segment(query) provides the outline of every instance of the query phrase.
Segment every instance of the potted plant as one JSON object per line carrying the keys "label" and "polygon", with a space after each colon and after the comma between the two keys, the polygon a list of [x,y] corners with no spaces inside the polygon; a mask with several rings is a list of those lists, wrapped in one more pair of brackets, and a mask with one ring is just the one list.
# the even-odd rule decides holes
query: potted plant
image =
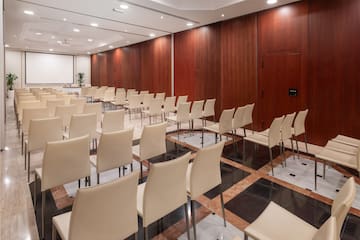
{"label": "potted plant", "polygon": [[15,82],[18,77],[15,73],[8,73],[7,75],[6,73],[7,87],[7,96],[9,99],[9,95],[13,96],[13,91]]}
{"label": "potted plant", "polygon": [[84,75],[86,75],[82,72],[79,72],[78,75],[78,83],[81,88],[84,84]]}

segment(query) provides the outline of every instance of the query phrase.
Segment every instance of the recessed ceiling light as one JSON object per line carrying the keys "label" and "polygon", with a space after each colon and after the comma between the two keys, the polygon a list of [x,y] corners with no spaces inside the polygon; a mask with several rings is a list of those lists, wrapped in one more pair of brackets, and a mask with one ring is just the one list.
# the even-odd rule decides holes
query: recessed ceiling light
{"label": "recessed ceiling light", "polygon": [[80,32],[80,30],[76,28],[74,28],[73,31],[76,32]]}
{"label": "recessed ceiling light", "polygon": [[194,25],[194,23],[190,22],[189,22],[185,25],[189,26],[189,27]]}
{"label": "recessed ceiling light", "polygon": [[63,21],[67,21],[67,18],[63,18]]}
{"label": "recessed ceiling light", "polygon": [[92,42],[94,40],[90,38],[89,37],[88,42]]}
{"label": "recessed ceiling light", "polygon": [[164,16],[160,16],[160,19],[164,19]]}
{"label": "recessed ceiling light", "polygon": [[128,32],[128,30],[126,29],[123,31]]}
{"label": "recessed ceiling light", "polygon": [[225,15],[223,14],[221,14],[221,17],[225,17]]}
{"label": "recessed ceiling light", "polygon": [[106,43],[101,43],[100,42],[99,47],[102,47],[106,45]]}
{"label": "recessed ceiling light", "polygon": [[62,41],[58,40],[57,42],[58,44],[62,44]]}
{"label": "recessed ceiling light", "polygon": [[87,54],[91,54],[91,52],[87,52]]}
{"label": "recessed ceiling light", "polygon": [[30,15],[34,15],[34,12],[29,10],[24,10],[24,14]]}
{"label": "recessed ceiling light", "polygon": [[51,36],[51,39],[55,39],[55,36]]}
{"label": "recessed ceiling light", "polygon": [[112,49],[114,47],[111,45],[110,44],[109,49]]}
{"label": "recessed ceiling light", "polygon": [[149,36],[151,37],[155,37],[155,34],[154,33],[150,33]]}
{"label": "recessed ceiling light", "polygon": [[48,50],[52,52],[53,50],[54,49],[50,49]]}
{"label": "recessed ceiling light", "polygon": [[34,33],[39,36],[42,35],[42,34],[43,33],[39,32]]}
{"label": "recessed ceiling light", "polygon": [[5,43],[5,47],[7,48],[11,45],[6,44]]}
{"label": "recessed ceiling light", "polygon": [[90,23],[90,25],[94,27],[98,27],[98,24],[96,23]]}
{"label": "recessed ceiling light", "polygon": [[267,4],[273,4],[277,3],[277,0],[267,0]]}
{"label": "recessed ceiling light", "polygon": [[128,5],[124,4],[121,4],[120,7],[122,9],[128,9],[129,8]]}

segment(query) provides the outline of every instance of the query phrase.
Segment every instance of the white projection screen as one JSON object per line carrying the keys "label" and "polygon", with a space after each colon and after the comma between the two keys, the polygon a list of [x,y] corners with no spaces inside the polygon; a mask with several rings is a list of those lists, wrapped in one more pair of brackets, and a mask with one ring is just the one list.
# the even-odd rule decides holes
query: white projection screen
{"label": "white projection screen", "polygon": [[69,84],[73,83],[74,79],[74,57],[70,55],[49,54],[43,53],[25,52],[26,84]]}

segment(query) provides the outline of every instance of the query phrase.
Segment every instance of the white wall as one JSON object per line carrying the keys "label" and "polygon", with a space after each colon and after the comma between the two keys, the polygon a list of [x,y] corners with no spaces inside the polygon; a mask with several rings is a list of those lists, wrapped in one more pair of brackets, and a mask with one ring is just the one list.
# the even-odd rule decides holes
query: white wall
{"label": "white wall", "polygon": [[0,0],[0,149],[4,151],[5,145],[5,110],[6,112],[5,100],[6,96],[5,91],[5,86],[4,63],[4,52],[3,31],[3,0]]}
{"label": "white wall", "polygon": [[[32,85],[25,85],[25,52],[21,51],[5,50],[5,73],[15,73],[18,77],[15,84],[15,87],[28,87]],[[74,67],[74,83],[77,83],[77,73],[81,72],[85,72],[85,84],[91,84],[91,67],[90,56],[85,55],[83,56],[75,56]],[[47,87],[45,84],[40,87]],[[55,87],[53,84],[49,86]],[[39,87],[39,85],[36,86]]]}

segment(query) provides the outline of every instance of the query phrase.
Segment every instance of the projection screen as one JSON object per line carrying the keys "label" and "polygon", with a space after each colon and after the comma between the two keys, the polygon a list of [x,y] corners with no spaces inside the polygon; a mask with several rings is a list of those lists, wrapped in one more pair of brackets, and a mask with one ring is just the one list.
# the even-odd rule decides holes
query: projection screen
{"label": "projection screen", "polygon": [[43,53],[25,52],[25,59],[26,83],[29,84],[70,84],[74,82],[74,57],[70,55],[49,54]]}

